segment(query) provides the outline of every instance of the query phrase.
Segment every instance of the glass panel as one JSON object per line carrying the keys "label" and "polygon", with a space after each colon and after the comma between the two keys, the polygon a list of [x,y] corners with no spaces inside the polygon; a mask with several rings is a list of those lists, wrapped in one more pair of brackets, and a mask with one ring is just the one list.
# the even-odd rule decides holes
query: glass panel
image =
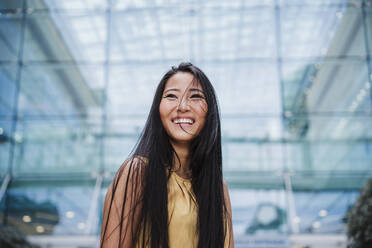
{"label": "glass panel", "polygon": [[95,118],[80,119],[74,118],[68,119],[53,117],[49,118],[47,117],[39,116],[19,121],[15,135],[18,137],[16,145],[15,158],[13,166],[13,171],[18,174],[68,174],[87,172],[94,172],[98,170],[100,162],[100,150],[101,118]]}
{"label": "glass panel", "polygon": [[6,118],[10,118],[12,114],[13,116],[14,110],[14,105],[15,101],[14,98],[16,95],[16,78],[18,67],[13,65],[0,65],[0,119]]}
{"label": "glass panel", "polygon": [[170,69],[170,66],[152,65],[143,65],[139,66],[135,65],[129,65],[125,66],[111,66],[109,84],[107,90],[107,111],[109,115],[133,115],[140,116],[147,115],[150,109],[156,88],[166,70]]}
{"label": "glass panel", "polygon": [[[112,175],[110,176],[105,178],[105,179],[103,182],[103,184],[100,191],[99,190],[98,207],[97,211],[98,215],[98,224],[97,222],[98,227],[100,227],[102,226],[103,210],[105,197],[109,186],[111,183],[113,179],[114,175]],[[99,229],[97,233],[97,235],[101,235],[100,234],[101,229]]]}
{"label": "glass panel", "polygon": [[361,2],[362,4],[363,0],[303,0],[300,2],[299,2],[296,0],[279,0],[279,3],[282,5],[321,5],[325,6],[329,5],[333,6],[338,5],[346,5],[361,6]]}
{"label": "glass panel", "polygon": [[57,66],[52,65],[48,66],[27,66],[23,67],[21,85],[21,92],[19,106],[19,112],[25,115],[45,115],[62,116],[94,114],[98,113],[102,110],[103,102],[103,90],[104,86],[103,79],[103,68],[99,66]]}
{"label": "glass panel", "polygon": [[27,7],[37,9],[49,9],[54,11],[55,10],[57,11],[62,9],[71,11],[76,10],[87,10],[105,9],[107,6],[107,2],[109,1],[93,0],[86,1],[84,0],[66,0],[62,1],[58,0],[26,0],[27,6]]}
{"label": "glass panel", "polygon": [[28,16],[26,25],[25,36],[24,59],[27,61],[48,61],[52,62],[59,61],[70,62],[75,60],[85,62],[101,62],[105,59],[104,46],[106,39],[106,32],[105,15],[99,14],[92,14],[82,11],[77,13],[35,13]]}
{"label": "glass panel", "polygon": [[[8,189],[6,198],[8,209],[8,223],[27,234],[34,235],[82,235],[86,234],[97,233],[98,225],[98,217],[96,211],[91,221],[91,227],[88,222],[88,217],[89,211],[92,205],[92,199],[94,184],[93,180],[80,180],[74,182],[68,181],[69,179],[54,181],[40,178],[32,182],[16,180],[12,182],[11,187]],[[2,204],[2,208],[0,212],[5,213],[4,204]]]}
{"label": "glass panel", "polygon": [[16,95],[16,81],[17,66],[11,65],[2,65],[0,68],[0,182],[2,181],[3,177],[8,170],[9,162],[9,156],[10,146],[12,139],[13,135],[11,132],[12,121],[14,114],[14,106],[15,102],[14,98]]}
{"label": "glass panel", "polygon": [[[226,11],[221,11],[221,9],[212,6],[209,8],[201,8],[201,13],[197,15],[199,19],[196,25],[196,34],[200,36],[195,45],[196,49],[195,56],[198,58],[208,60],[241,59],[248,58],[267,58],[275,56],[276,52],[275,36],[275,18],[273,8],[264,7],[256,9],[244,6],[252,1],[241,1],[241,6],[237,6],[232,8],[226,8]],[[259,29],[256,28],[259,24]]]}
{"label": "glass panel", "polygon": [[135,146],[137,141],[137,137],[133,136],[133,134],[120,133],[116,133],[113,137],[107,138],[105,140],[105,163],[104,161],[105,171],[106,171],[112,174],[116,173],[116,172],[123,163],[129,156]]}
{"label": "glass panel", "polygon": [[369,116],[343,116],[336,117],[309,116],[309,119],[299,118],[289,118],[287,129],[289,140],[286,146],[286,159],[288,167],[298,178],[293,182],[294,187],[301,189],[357,189],[363,186],[364,181],[371,175],[372,171],[370,164],[372,160],[372,145],[370,140],[372,136],[372,132],[370,128],[372,124],[372,118]]}
{"label": "glass panel", "polygon": [[257,140],[255,143],[253,138],[250,142],[251,143],[245,142],[230,143],[224,142],[224,151],[223,155],[224,159],[224,169],[229,170],[250,171],[269,172],[276,171],[280,171],[283,167],[283,149],[282,144],[278,143],[261,142]]}
{"label": "glass panel", "polygon": [[351,7],[347,7],[340,5],[335,5],[331,7],[317,6],[308,6],[305,8],[301,5],[296,6],[286,7],[281,8],[281,36],[282,48],[281,52],[283,57],[297,57],[332,56],[364,56],[366,53],[364,43],[362,19],[360,8]]}
{"label": "glass panel", "polygon": [[[224,7],[224,8],[253,6],[272,5],[274,4],[274,0],[268,0],[262,1],[262,0],[238,1],[224,1],[206,0],[202,2],[197,2],[193,1],[183,2],[183,5],[180,5],[179,7],[187,9],[188,6],[197,6],[201,5],[203,7]],[[112,7],[119,10],[134,8],[138,8],[138,9],[146,7],[172,7],[177,1],[168,0],[162,1],[144,1],[138,0],[140,1],[126,0],[118,0],[112,2]]]}
{"label": "glass panel", "polygon": [[[366,6],[368,6],[369,7],[364,9],[365,13],[365,23],[367,38],[367,45],[369,50],[369,54],[372,55],[372,16],[372,1],[366,1]],[[370,58],[370,66],[372,72],[372,62]],[[371,82],[372,80],[372,75],[371,77]]]}
{"label": "glass panel", "polygon": [[147,10],[143,9],[141,10],[130,10],[123,12],[115,12],[112,14],[111,33],[111,45],[110,52],[111,50],[110,58],[114,61],[126,61],[131,60],[138,61],[146,61],[163,59],[166,48],[162,39],[159,25],[160,13],[159,15],[155,9]]}
{"label": "glass panel", "polygon": [[20,11],[23,6],[23,4],[24,0],[2,0],[0,3],[0,10],[1,10],[8,11],[6,10],[15,11]]}
{"label": "glass panel", "polygon": [[11,135],[11,129],[12,121],[8,120],[0,120],[0,183],[2,182],[3,178],[8,171],[9,163],[9,154],[12,136]]}
{"label": "glass panel", "polygon": [[[130,10],[113,14],[111,59],[115,61],[138,60],[142,61],[168,59],[174,60],[213,59],[226,59],[256,57],[267,57],[275,55],[274,17],[272,8],[256,10],[240,6],[223,11],[212,6],[207,6],[199,10],[192,7],[187,8],[174,7],[135,11]],[[252,35],[258,22],[261,27],[259,31]]]}
{"label": "glass panel", "polygon": [[[362,187],[367,178],[371,175],[372,171],[370,164],[372,158],[371,153],[372,147],[371,143],[345,143],[338,144],[335,141],[334,144],[315,143],[294,145],[288,147],[287,160],[290,161],[290,168],[295,176],[293,180],[293,188],[305,190],[314,189],[323,190],[342,189],[357,189]],[[293,160],[296,159],[297,163]]]}
{"label": "glass panel", "polygon": [[371,111],[371,101],[368,93],[372,85],[368,81],[368,69],[365,60],[346,59],[335,62],[323,62],[318,63],[314,62],[302,63],[283,63],[283,70],[284,106],[289,118],[293,114],[302,114],[320,112],[348,112],[351,114],[360,112],[361,113]]}
{"label": "glass panel", "polygon": [[[10,15],[0,15],[0,52],[1,56],[0,57],[0,61],[14,62],[18,60],[18,56],[20,44],[21,44],[20,39],[21,35],[22,17],[20,14],[12,14]],[[1,4],[0,7],[1,9]]]}
{"label": "glass panel", "polygon": [[233,117],[222,117],[222,130],[223,138],[228,141],[230,140],[238,142],[267,142],[272,141],[277,142],[282,136],[282,126],[281,119],[279,118],[247,116],[246,118],[240,117],[237,115]]}
{"label": "glass panel", "polygon": [[278,115],[281,111],[280,88],[278,80],[277,66],[273,63],[248,63],[241,62],[237,63],[207,63],[199,65],[209,78],[216,91],[217,96],[221,107],[221,113],[223,117],[241,117],[246,114],[269,115],[267,116]]}
{"label": "glass panel", "polygon": [[343,171],[351,171],[355,172],[360,171],[372,171],[370,164],[372,157],[372,144],[365,142],[341,142],[338,144],[312,144],[310,150],[311,148],[312,162],[312,169],[322,171],[322,170]]}
{"label": "glass panel", "polygon": [[308,116],[304,118],[298,117],[299,118],[293,117],[286,119],[285,128],[286,136],[291,139],[295,138],[296,139],[323,142],[342,141],[340,142],[350,141],[351,144],[355,141],[368,141],[368,138],[372,138],[372,132],[370,128],[372,119],[370,116],[366,115],[354,116],[340,115],[328,116],[313,116]]}

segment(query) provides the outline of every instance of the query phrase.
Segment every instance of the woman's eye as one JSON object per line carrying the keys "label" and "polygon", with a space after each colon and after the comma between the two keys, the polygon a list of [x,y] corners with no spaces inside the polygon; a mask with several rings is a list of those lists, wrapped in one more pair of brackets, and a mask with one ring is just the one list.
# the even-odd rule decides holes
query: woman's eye
{"label": "woman's eye", "polygon": [[197,98],[204,99],[204,96],[203,96],[199,94],[194,94],[189,97],[191,98]]}
{"label": "woman's eye", "polygon": [[177,96],[173,94],[169,94],[164,97],[165,98],[177,98]]}

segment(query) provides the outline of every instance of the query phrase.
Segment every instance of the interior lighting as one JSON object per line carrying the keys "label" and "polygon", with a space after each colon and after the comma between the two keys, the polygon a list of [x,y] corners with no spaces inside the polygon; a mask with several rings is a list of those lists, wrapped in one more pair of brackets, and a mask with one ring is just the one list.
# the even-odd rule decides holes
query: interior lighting
{"label": "interior lighting", "polygon": [[321,225],[319,221],[315,221],[312,225],[313,228],[316,229],[320,227]]}
{"label": "interior lighting", "polygon": [[366,93],[365,89],[361,89],[358,95],[357,96],[357,100],[360,101],[363,99],[366,94]]}
{"label": "interior lighting", "polygon": [[4,132],[3,128],[0,127],[0,134],[1,136]]}
{"label": "interior lighting", "polygon": [[323,55],[327,53],[327,48],[324,47],[320,49],[321,54],[323,54]]}
{"label": "interior lighting", "polygon": [[355,102],[353,102],[350,108],[350,111],[353,111],[351,112],[355,111],[356,107],[357,109],[358,104]]}
{"label": "interior lighting", "polygon": [[339,137],[341,132],[344,128],[347,123],[347,120],[345,118],[341,118],[341,119],[338,124],[336,128],[335,127],[334,135],[335,137]]}
{"label": "interior lighting", "polygon": [[23,138],[22,137],[19,133],[15,133],[14,136],[14,140],[18,143],[22,143]]}
{"label": "interior lighting", "polygon": [[72,211],[67,211],[66,213],[66,217],[72,219],[70,218],[74,218],[74,212]]}
{"label": "interior lighting", "polygon": [[354,112],[357,108],[359,105],[363,100],[367,94],[367,93],[371,86],[369,82],[366,82],[365,87],[361,89],[360,90],[353,102],[349,108],[350,111]]}
{"label": "interior lighting", "polygon": [[81,222],[79,223],[78,223],[77,227],[79,227],[77,228],[81,230],[85,228],[85,223]]}
{"label": "interior lighting", "polygon": [[89,144],[93,144],[94,142],[94,138],[92,134],[88,134],[86,137],[86,142]]}
{"label": "interior lighting", "polygon": [[27,215],[24,215],[22,219],[25,223],[28,223],[32,221],[31,217]]}
{"label": "interior lighting", "polygon": [[296,223],[300,223],[301,222],[301,218],[297,216],[296,215],[293,219],[293,222]]}
{"label": "interior lighting", "polygon": [[43,226],[39,225],[37,226],[36,227],[36,231],[39,233],[43,233],[45,230]]}
{"label": "interior lighting", "polygon": [[328,213],[327,210],[323,209],[319,211],[319,216],[321,217],[323,217],[327,216]]}
{"label": "interior lighting", "polygon": [[292,113],[289,111],[285,111],[284,115],[286,115],[284,116],[288,118],[292,117]]}

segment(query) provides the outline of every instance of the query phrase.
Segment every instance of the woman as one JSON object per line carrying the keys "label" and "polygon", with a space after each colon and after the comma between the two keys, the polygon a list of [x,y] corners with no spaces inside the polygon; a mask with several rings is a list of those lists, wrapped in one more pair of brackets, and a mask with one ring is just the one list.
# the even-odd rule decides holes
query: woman
{"label": "woman", "polygon": [[231,206],[227,187],[222,177],[221,129],[218,106],[214,90],[209,80],[201,70],[189,63],[181,63],[178,67],[174,67],[163,76],[157,88],[149,115],[139,142],[131,158],[122,164],[109,188],[105,199],[101,235],[101,247],[117,247],[186,248],[190,247],[209,248],[234,247],[231,217]]}

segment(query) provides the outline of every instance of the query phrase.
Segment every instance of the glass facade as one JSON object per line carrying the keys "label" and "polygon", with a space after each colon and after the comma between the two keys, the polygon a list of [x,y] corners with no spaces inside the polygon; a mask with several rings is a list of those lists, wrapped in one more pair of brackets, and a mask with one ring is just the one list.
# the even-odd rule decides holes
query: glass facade
{"label": "glass facade", "polygon": [[144,125],[157,84],[169,67],[188,60],[200,67],[209,77],[218,95],[222,117],[224,177],[230,187],[235,235],[237,240],[246,235],[345,234],[345,213],[355,200],[361,188],[372,173],[372,0],[366,0],[261,0],[239,1],[217,0],[195,1],[157,0],[153,1],[115,0],[102,1],[66,0],[2,0],[0,4],[0,179],[0,220],[5,224],[14,226],[31,235],[99,235],[104,195],[114,174],[133,148]]}

